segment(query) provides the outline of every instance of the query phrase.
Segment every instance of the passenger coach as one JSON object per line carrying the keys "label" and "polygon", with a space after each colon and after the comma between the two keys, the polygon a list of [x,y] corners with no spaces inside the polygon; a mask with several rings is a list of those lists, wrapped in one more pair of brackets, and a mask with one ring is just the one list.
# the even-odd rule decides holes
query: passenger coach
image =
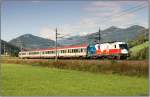
{"label": "passenger coach", "polygon": [[[87,45],[81,45],[79,46],[72,46],[58,47],[57,50],[57,54],[58,58],[66,58],[81,57],[86,57],[86,51]],[[54,58],[56,55],[56,51],[55,53],[56,49],[54,48],[48,48],[46,49],[38,49],[27,51],[25,51],[19,52],[19,57],[22,58]]]}

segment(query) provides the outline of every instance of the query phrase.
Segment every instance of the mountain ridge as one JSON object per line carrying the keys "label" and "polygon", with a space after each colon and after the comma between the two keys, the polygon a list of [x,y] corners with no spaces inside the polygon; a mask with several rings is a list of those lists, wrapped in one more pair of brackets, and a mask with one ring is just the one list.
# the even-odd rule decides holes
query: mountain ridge
{"label": "mountain ridge", "polygon": [[[116,41],[123,41],[127,42],[127,41],[132,39],[136,37],[141,31],[147,29],[143,27],[138,25],[132,25],[132,26],[125,28],[121,28],[114,26],[112,26],[108,28],[101,31],[101,41],[100,41],[101,43],[105,42]],[[55,41],[53,40],[47,39],[37,36],[30,34],[24,34],[9,41],[9,43],[18,47],[21,47],[21,45],[20,45],[16,42],[20,41],[24,42],[22,43],[22,47],[28,49],[43,48],[54,47],[55,45]],[[87,44],[95,42],[95,41],[98,42],[99,32],[94,32],[96,33],[92,33],[87,35],[82,36],[78,35],[70,37],[64,39],[58,40],[58,45],[60,46],[59,44],[63,45],[61,46],[70,45],[74,45]]]}
{"label": "mountain ridge", "polygon": [[18,37],[16,37],[16,38],[9,41],[9,43],[18,47],[21,47],[22,44],[22,47],[27,49],[42,48],[53,47],[55,45],[55,41],[48,39],[47,39],[37,36],[30,34],[25,34],[23,35],[22,35]]}
{"label": "mountain ridge", "polygon": [[[115,26],[112,26],[108,28],[101,31],[101,43],[105,42],[114,41],[123,41],[127,42],[127,41],[132,39],[136,37],[141,31],[147,29],[143,27],[138,25],[134,25],[126,28],[119,28]],[[61,40],[59,40],[59,43],[65,45],[73,45],[85,43],[94,43],[92,42],[97,41],[98,43],[99,32],[96,32],[88,35],[82,36],[75,36],[79,38],[78,39],[73,37],[70,37],[68,40],[68,38]]]}

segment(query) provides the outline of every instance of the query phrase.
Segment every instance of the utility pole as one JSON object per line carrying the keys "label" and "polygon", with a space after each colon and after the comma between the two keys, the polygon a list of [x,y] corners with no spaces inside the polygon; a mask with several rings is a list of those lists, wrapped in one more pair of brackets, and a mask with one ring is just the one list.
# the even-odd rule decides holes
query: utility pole
{"label": "utility pole", "polygon": [[57,37],[58,33],[57,32],[57,27],[56,29],[56,35],[55,48],[55,52],[56,56],[55,57],[55,61],[57,61]]}
{"label": "utility pole", "polygon": [[20,46],[20,50],[22,53],[22,41],[21,40],[19,42]]}
{"label": "utility pole", "polygon": [[[22,52],[22,41],[21,40],[17,40],[18,48],[20,45],[20,52]],[[22,57],[21,58],[22,60]]]}
{"label": "utility pole", "polygon": [[100,27],[99,29],[99,50],[100,48],[100,42],[101,38]]}
{"label": "utility pole", "polygon": [[99,45],[100,43],[101,35],[100,31],[100,27],[99,29]]}
{"label": "utility pole", "polygon": [[4,56],[6,56],[6,47],[4,42]]}

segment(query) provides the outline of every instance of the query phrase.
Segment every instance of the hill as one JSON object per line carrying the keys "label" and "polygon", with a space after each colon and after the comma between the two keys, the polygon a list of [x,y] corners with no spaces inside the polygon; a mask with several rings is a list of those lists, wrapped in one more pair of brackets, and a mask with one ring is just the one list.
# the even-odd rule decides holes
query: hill
{"label": "hill", "polygon": [[[123,29],[124,28],[120,28],[113,26],[102,31],[101,32],[101,43],[111,41],[124,41],[128,42],[126,41],[131,40],[134,38],[139,34],[141,33],[141,31],[145,30],[145,28],[141,26],[136,25],[132,25],[134,26],[131,26],[127,28]],[[97,31],[96,33],[88,34],[90,35],[80,36],[75,36],[68,38],[60,40],[59,41],[60,44],[65,45],[73,45],[78,44],[89,43],[93,43],[94,41],[98,41],[99,34]]]}
{"label": "hill", "polygon": [[141,50],[149,46],[148,43],[148,41],[147,41],[143,43],[135,46],[130,49],[131,53],[132,51],[134,55]]}
{"label": "hill", "polygon": [[[140,36],[138,35],[144,32],[141,32],[147,30],[144,27],[136,25],[132,25],[134,26],[131,26],[127,28],[120,28],[113,26],[106,29],[102,31],[101,32],[101,43],[111,41],[122,41],[129,42],[129,40],[133,40],[134,39],[138,36]],[[21,47],[21,43],[18,42],[21,41],[22,43],[22,47],[26,49],[42,48],[53,47],[55,46],[55,41],[47,39],[32,35],[33,34],[27,34],[23,35],[14,39],[8,42],[11,43],[13,45],[18,46],[16,47]],[[72,45],[87,44],[92,43],[96,41],[98,42],[98,39],[99,33],[97,32],[93,33],[88,35],[82,36],[77,35],[79,36],[74,36],[67,38],[59,40],[58,41],[58,46],[59,44],[64,45]],[[132,47],[135,45],[132,45],[133,42],[131,43]]]}
{"label": "hill", "polygon": [[148,49],[149,51],[149,41],[147,41],[143,43],[135,46],[130,49],[130,55],[131,55],[129,59],[139,59],[137,60],[142,59],[148,59],[149,54],[148,56],[149,52]]}
{"label": "hill", "polygon": [[148,38],[149,34],[148,29],[141,31],[141,33],[140,33],[133,39],[129,41],[128,40],[128,44],[130,49],[130,55],[131,55],[129,59],[139,59],[137,60],[142,59],[148,59],[148,51],[149,43],[148,45],[149,41],[149,36]]}
{"label": "hill", "polygon": [[[21,50],[17,47],[11,44],[6,42],[7,41],[1,40],[1,54],[3,55],[5,51],[5,55],[6,54],[13,56],[17,56],[19,51]],[[5,50],[4,51],[4,49],[5,49]]]}
{"label": "hill", "polygon": [[36,36],[35,36],[31,34],[25,34],[9,41],[9,43],[18,47],[21,47],[22,44],[22,48],[29,49],[40,48],[44,48],[51,47],[55,46],[55,41],[48,39],[43,38]]}
{"label": "hill", "polygon": [[128,41],[129,46],[130,48],[135,46],[138,45],[139,45],[149,40],[149,33],[148,29],[144,29],[146,30],[141,31],[136,37],[131,40]]}

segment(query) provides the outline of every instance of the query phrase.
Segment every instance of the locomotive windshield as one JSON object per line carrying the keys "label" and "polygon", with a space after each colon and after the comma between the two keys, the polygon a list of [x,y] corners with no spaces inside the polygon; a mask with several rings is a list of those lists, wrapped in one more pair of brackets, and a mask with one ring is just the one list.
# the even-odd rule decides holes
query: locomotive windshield
{"label": "locomotive windshield", "polygon": [[128,51],[128,47],[127,44],[119,44],[119,47],[122,49],[127,49]]}

